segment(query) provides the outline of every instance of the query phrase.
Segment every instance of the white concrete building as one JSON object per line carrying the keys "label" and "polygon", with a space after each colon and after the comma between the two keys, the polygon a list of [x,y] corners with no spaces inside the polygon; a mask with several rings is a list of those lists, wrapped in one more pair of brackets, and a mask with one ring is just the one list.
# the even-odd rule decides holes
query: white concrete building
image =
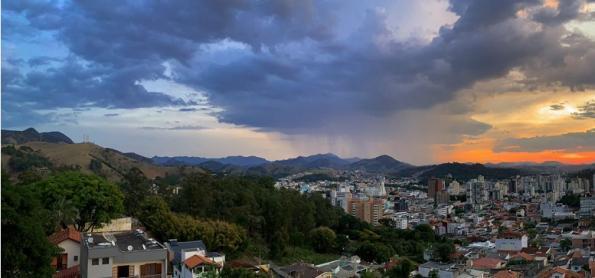
{"label": "white concrete building", "polygon": [[507,232],[500,235],[496,240],[495,244],[498,251],[519,251],[524,248],[528,247],[528,239],[527,235],[519,233]]}

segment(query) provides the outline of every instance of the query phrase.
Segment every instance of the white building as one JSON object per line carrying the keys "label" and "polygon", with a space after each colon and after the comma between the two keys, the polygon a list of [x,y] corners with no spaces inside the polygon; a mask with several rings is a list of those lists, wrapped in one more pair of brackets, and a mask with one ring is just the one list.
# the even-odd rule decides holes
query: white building
{"label": "white building", "polygon": [[174,239],[172,239],[165,243],[167,248],[174,256],[172,261],[173,273],[173,278],[196,278],[205,276],[210,272],[219,273],[225,262],[225,255],[215,252],[207,252],[206,247],[201,240],[194,241],[180,242]]}
{"label": "white building", "polygon": [[461,188],[460,183],[455,180],[449,184],[447,191],[449,194],[450,195],[460,195],[462,192]]}
{"label": "white building", "polygon": [[140,230],[131,232],[83,234],[81,242],[80,265],[81,278],[127,277],[140,277],[163,278],[167,277],[167,271],[168,257],[167,250],[162,244],[151,238],[149,238]]}
{"label": "white building", "polygon": [[500,235],[496,240],[495,244],[498,251],[519,251],[524,248],[528,247],[528,239],[527,235],[519,233],[508,232]]}
{"label": "white building", "polygon": [[73,228],[69,228],[55,233],[48,237],[48,240],[53,244],[61,249],[58,255],[52,259],[51,265],[56,271],[60,271],[72,268],[80,264],[80,245],[81,237],[79,232]]}
{"label": "white building", "polygon": [[408,227],[408,220],[406,216],[399,216],[401,217],[396,217],[394,218],[395,222],[395,228],[398,229],[407,229]]}

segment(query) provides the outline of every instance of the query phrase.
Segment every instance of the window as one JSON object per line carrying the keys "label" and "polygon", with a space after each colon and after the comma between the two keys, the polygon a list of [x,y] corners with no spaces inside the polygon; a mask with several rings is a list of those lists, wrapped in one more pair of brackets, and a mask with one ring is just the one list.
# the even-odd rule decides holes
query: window
{"label": "window", "polygon": [[97,258],[93,259],[92,260],[92,265],[99,265],[99,259]]}
{"label": "window", "polygon": [[78,256],[75,255],[74,257],[74,261],[77,262],[78,260]]}
{"label": "window", "polygon": [[102,259],[102,264],[109,264],[109,257],[105,257],[103,258]]}

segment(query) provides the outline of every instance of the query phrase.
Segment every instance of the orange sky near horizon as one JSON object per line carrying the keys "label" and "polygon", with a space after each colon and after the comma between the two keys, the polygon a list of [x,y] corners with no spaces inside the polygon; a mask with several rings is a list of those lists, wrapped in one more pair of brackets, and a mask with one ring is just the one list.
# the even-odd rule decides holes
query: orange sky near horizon
{"label": "orange sky near horizon", "polygon": [[[496,163],[505,162],[535,162],[556,161],[568,164],[586,164],[595,163],[595,145],[591,145],[592,140],[586,140],[581,143],[571,139],[567,140],[568,144],[553,144],[559,148],[548,150],[546,143],[558,140],[562,141],[562,137],[595,129],[595,121],[591,118],[578,118],[574,116],[586,103],[595,102],[595,90],[574,91],[560,87],[553,87],[530,91],[509,91],[505,93],[485,94],[475,94],[494,88],[498,88],[513,81],[511,77],[499,81],[483,82],[461,93],[456,101],[464,101],[474,97],[472,102],[474,110],[468,117],[491,126],[489,130],[482,134],[464,137],[461,142],[453,144],[434,145],[434,161],[439,162],[455,161],[460,162]],[[533,150],[514,145],[514,141],[504,147],[519,148],[513,151],[495,147],[511,138],[523,140],[528,145],[535,146]],[[553,109],[551,105],[557,105],[557,109]],[[595,135],[592,131],[591,136]]]}
{"label": "orange sky near horizon", "polygon": [[539,163],[549,161],[555,161],[567,164],[588,164],[595,163],[595,152],[574,152],[552,151],[530,152],[495,152],[490,149],[477,149],[475,150],[470,150],[458,151],[447,154],[439,155],[438,160],[443,161],[469,162],[488,163],[515,162],[535,162]]}

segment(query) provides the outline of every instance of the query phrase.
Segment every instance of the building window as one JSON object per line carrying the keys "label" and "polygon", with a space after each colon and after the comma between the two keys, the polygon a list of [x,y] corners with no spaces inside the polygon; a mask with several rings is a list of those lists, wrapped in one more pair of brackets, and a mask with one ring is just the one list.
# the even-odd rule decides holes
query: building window
{"label": "building window", "polygon": [[105,257],[103,258],[102,259],[102,264],[109,264],[109,257]]}
{"label": "building window", "polygon": [[77,262],[78,260],[78,256],[75,255],[74,257],[74,261]]}
{"label": "building window", "polygon": [[99,259],[97,258],[93,259],[92,260],[92,265],[99,265]]}

